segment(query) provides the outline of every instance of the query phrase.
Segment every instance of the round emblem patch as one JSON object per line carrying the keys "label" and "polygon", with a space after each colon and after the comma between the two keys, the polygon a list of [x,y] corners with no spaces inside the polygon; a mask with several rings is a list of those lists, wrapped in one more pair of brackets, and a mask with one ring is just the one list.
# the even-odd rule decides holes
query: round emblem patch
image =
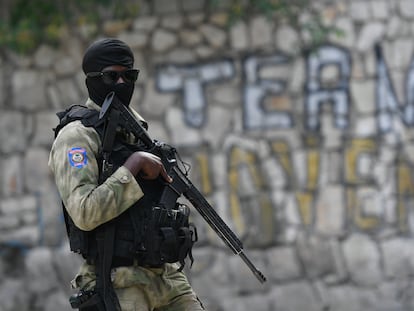
{"label": "round emblem patch", "polygon": [[71,148],[68,152],[68,156],[69,162],[71,166],[80,168],[85,166],[87,163],[86,149],[85,148],[77,147],[73,147],[75,148]]}

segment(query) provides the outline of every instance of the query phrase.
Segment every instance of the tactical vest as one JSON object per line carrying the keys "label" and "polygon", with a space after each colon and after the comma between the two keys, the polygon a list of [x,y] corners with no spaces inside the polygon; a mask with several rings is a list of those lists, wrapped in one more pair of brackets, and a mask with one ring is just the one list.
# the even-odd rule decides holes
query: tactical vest
{"label": "tactical vest", "polygon": [[[82,255],[89,264],[95,264],[97,259],[97,239],[103,238],[99,234],[100,228],[110,223],[115,226],[115,240],[111,267],[126,266],[137,264],[142,266],[157,267],[165,263],[180,262],[182,270],[187,256],[193,261],[191,250],[194,243],[197,239],[196,228],[188,222],[190,211],[187,206],[177,202],[172,206],[159,206],[158,201],[159,196],[163,189],[164,183],[158,180],[147,180],[136,178],[144,193],[143,197],[136,203],[119,216],[91,231],[83,231],[76,226],[64,207],[63,211],[71,250]],[[55,129],[55,137],[62,128],[69,123],[79,119],[85,127],[93,127],[103,141],[105,129],[105,122],[99,119],[99,112],[79,105],[75,105],[64,111],[57,114],[61,121]],[[112,171],[120,167],[133,152],[143,150],[139,143],[135,144],[129,144],[122,139],[123,132],[118,131],[111,155]],[[103,159],[101,154],[97,159],[101,173]]]}

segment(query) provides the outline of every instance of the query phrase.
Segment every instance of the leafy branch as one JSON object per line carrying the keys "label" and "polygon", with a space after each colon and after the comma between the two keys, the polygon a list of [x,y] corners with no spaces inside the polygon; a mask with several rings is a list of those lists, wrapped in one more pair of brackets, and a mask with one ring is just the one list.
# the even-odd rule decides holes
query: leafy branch
{"label": "leafy branch", "polygon": [[[86,24],[96,25],[93,35],[97,33],[104,20],[113,19],[128,19],[136,17],[140,8],[138,0],[124,0],[120,1],[108,0],[3,0],[2,12],[0,12],[0,48],[5,47],[10,48],[20,53],[30,53],[42,42],[53,45],[59,44],[62,33],[68,30],[73,31]],[[304,30],[308,32],[311,46],[318,45],[328,38],[331,33],[340,34],[340,30],[334,27],[324,25],[320,13],[315,7],[311,0],[232,0],[228,9],[229,16],[228,21],[230,25],[240,20],[247,20],[256,14],[262,14],[277,22],[288,24],[299,30]],[[218,8],[221,0],[207,0],[208,6],[213,9]],[[152,5],[152,0],[145,0],[148,6]],[[307,20],[303,21],[304,14],[308,16]]]}
{"label": "leafy branch", "polygon": [[139,7],[131,0],[127,1],[95,0],[17,0],[8,2],[8,14],[5,14],[0,22],[0,47],[8,47],[20,53],[28,53],[32,51],[42,42],[54,45],[58,44],[62,34],[67,29],[74,29],[82,24],[89,23],[100,24],[104,17],[111,18],[129,18],[137,14]]}
{"label": "leafy branch", "polygon": [[[342,36],[344,31],[332,25],[326,25],[323,21],[320,10],[315,5],[312,1],[306,0],[232,0],[230,6],[228,23],[231,25],[240,20],[247,20],[258,14],[264,15],[280,24],[284,23],[291,26],[299,31],[304,30],[308,33],[309,41],[305,47],[311,49],[327,40],[331,34],[338,36]],[[211,0],[212,7],[217,7],[220,1],[218,0]]]}

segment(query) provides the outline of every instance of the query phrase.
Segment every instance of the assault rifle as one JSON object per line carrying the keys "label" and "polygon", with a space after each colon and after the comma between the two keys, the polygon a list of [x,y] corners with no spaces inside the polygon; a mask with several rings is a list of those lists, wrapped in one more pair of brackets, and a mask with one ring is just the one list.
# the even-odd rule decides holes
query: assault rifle
{"label": "assault rifle", "polygon": [[170,183],[166,183],[160,199],[160,205],[174,203],[182,195],[187,199],[200,214],[208,224],[231,250],[235,255],[239,255],[258,280],[262,283],[266,282],[266,277],[259,271],[244,253],[242,243],[232,230],[226,224],[200,192],[187,177],[187,171],[181,167],[177,159],[179,157],[176,149],[166,144],[151,139],[145,129],[130,110],[120,102],[118,98],[111,92],[104,101],[100,115],[100,120],[106,115],[109,110],[115,109],[119,115],[119,121],[126,130],[133,133],[145,146],[147,151],[159,156],[168,173],[174,180]]}

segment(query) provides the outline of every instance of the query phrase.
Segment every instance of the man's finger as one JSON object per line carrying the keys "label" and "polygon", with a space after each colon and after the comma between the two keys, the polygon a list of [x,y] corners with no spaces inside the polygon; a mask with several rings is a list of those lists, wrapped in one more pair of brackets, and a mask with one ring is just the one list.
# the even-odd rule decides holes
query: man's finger
{"label": "man's finger", "polygon": [[167,173],[164,166],[162,166],[161,171],[160,173],[163,178],[168,182],[171,183],[173,180]]}

